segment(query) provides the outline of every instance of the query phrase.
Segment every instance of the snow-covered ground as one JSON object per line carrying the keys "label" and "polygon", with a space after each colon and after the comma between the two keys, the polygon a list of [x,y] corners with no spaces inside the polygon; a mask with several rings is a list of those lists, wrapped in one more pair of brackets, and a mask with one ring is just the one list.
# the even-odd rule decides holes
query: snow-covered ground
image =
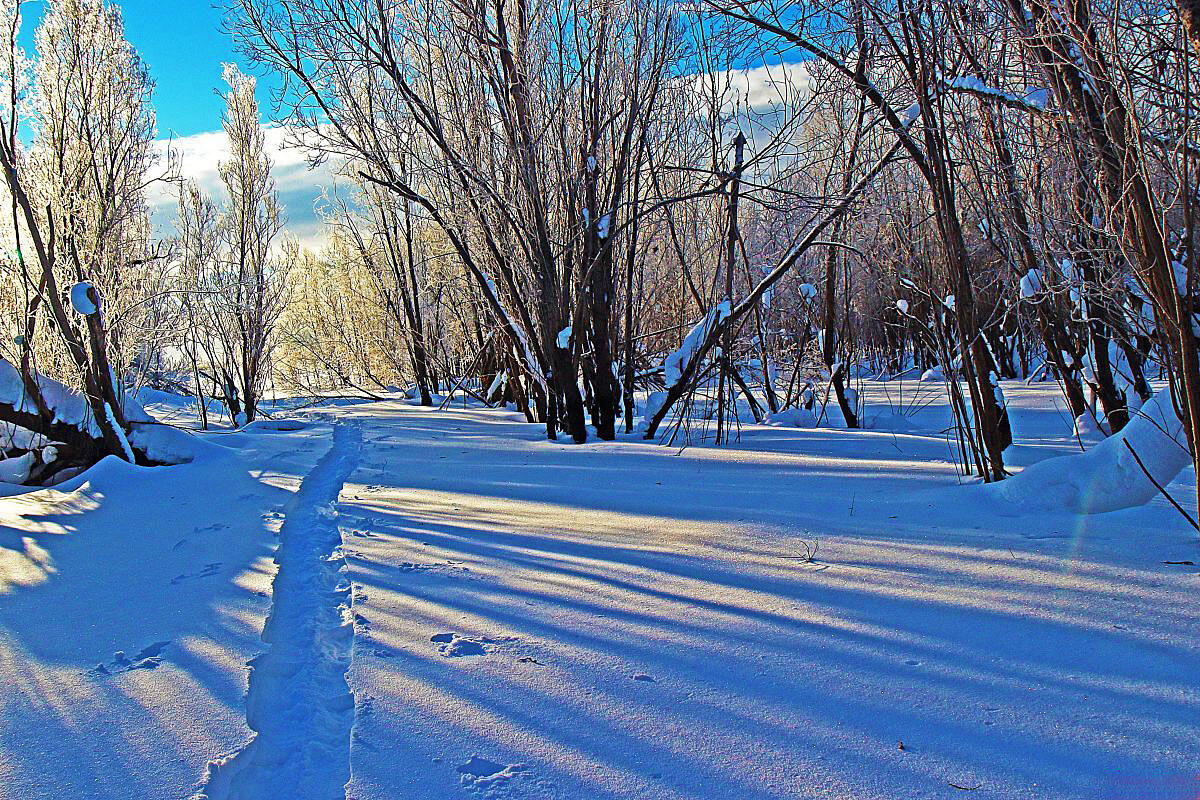
{"label": "snow-covered ground", "polygon": [[[633,438],[580,446],[550,442],[514,413],[480,409],[424,410],[400,401],[318,409],[304,430],[206,434],[191,465],[146,470],[107,461],[69,484],[0,501],[0,798],[268,798],[943,798],[1130,798],[1193,798],[1200,792],[1200,573],[1200,550],[1194,533],[1161,497],[1142,507],[1089,515],[1041,510],[957,477],[945,434],[946,404],[928,387],[913,416],[895,417],[897,385],[867,385],[869,431],[744,426],[734,447],[668,448]],[[1005,386],[1019,443],[1008,453],[1018,467],[1079,449],[1053,386]],[[1169,490],[1188,505],[1195,481],[1189,469]]]}

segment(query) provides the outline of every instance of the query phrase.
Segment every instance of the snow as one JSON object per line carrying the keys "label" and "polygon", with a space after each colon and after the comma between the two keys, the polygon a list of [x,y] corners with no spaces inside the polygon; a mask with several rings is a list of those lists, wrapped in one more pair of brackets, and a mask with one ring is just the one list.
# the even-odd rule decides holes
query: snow
{"label": "snow", "polygon": [[484,394],[485,399],[491,400],[497,393],[501,389],[507,384],[508,377],[506,371],[498,372]]}
{"label": "snow", "polygon": [[556,342],[559,349],[566,350],[570,348],[570,341],[572,333],[572,326],[567,326],[558,333]]}
{"label": "snow", "polygon": [[934,382],[940,383],[945,381],[945,375],[941,366],[934,366],[921,374],[919,381],[923,383]]}
{"label": "snow", "polygon": [[1019,284],[1019,291],[1021,299],[1031,299],[1043,290],[1043,275],[1040,269],[1035,268],[1029,270],[1026,274],[1021,277]]}
{"label": "snow", "polygon": [[597,223],[597,235],[599,239],[603,240],[608,238],[610,232],[611,216],[610,214],[604,214]]}
{"label": "snow", "polygon": [[1180,296],[1187,296],[1189,293],[1189,270],[1183,263],[1177,260],[1172,260],[1171,267],[1176,287]]}
{"label": "snow", "polygon": [[966,75],[953,78],[949,82],[949,87],[985,97],[997,99],[1009,105],[1037,112],[1046,112],[1051,95],[1051,90],[1047,88],[1026,88],[1024,94],[1018,94],[988,85],[982,79],[972,75]]}
{"label": "snow", "polygon": [[668,387],[675,385],[689,366],[712,329],[729,316],[731,309],[730,301],[726,300],[708,311],[703,319],[690,329],[679,349],[666,357],[663,363],[664,379]]}
{"label": "snow", "polygon": [[798,287],[798,291],[801,297],[807,302],[811,302],[817,295],[817,289],[813,284],[805,282]]}
{"label": "snow", "polygon": [[[59,382],[44,376],[38,376],[37,381],[43,398],[52,411],[55,421],[71,425],[96,437],[100,437],[100,430],[83,395]],[[37,406],[26,394],[24,385],[16,368],[0,356],[0,403],[11,405],[19,411],[37,413]],[[150,418],[134,398],[127,396],[122,399],[122,406],[126,419],[130,422],[149,422]],[[111,417],[111,409],[106,409],[107,413]]]}
{"label": "snow", "polygon": [[816,413],[810,409],[794,407],[768,414],[764,422],[768,425],[778,427],[808,428],[815,427],[817,419]]}
{"label": "snow", "polygon": [[1043,111],[1047,108],[1052,97],[1052,91],[1048,88],[1027,88],[1023,100],[1028,105],[1034,109]]}
{"label": "snow", "polygon": [[[1182,425],[1173,408],[1169,390],[1163,388],[1144,404],[1121,431],[1085,452],[1042,461],[997,486],[995,490],[1013,503],[1032,508],[1063,508],[1082,513],[1093,513],[1142,506],[1159,494],[1154,482],[1164,486],[1171,483],[1191,462]],[[1154,481],[1146,477],[1147,470]]]}
{"label": "snow", "polygon": [[246,663],[263,649],[260,633],[270,608],[273,537],[295,503],[295,489],[329,443],[328,426],[309,432],[268,437],[212,433],[191,465],[142,469],[110,456],[85,473],[58,486],[0,500],[0,658],[6,678],[0,684],[0,798],[72,798],[103,800],[137,797],[190,798],[199,787],[209,761],[238,749],[253,735],[245,722]]}
{"label": "snow", "polygon": [[493,280],[485,277],[485,285],[494,302],[495,307],[499,309],[505,320],[506,325],[515,335],[519,343],[525,362],[526,370],[544,389],[547,385],[545,376],[542,372],[538,359],[531,349],[525,331],[513,319],[503,305]]}
{"label": "snow", "polygon": [[30,471],[34,465],[34,458],[31,452],[17,457],[0,460],[0,482],[12,484],[22,484],[28,479]]}
{"label": "snow", "polygon": [[6,423],[0,423],[0,451],[12,449],[33,449],[43,446],[46,442],[43,437],[18,426]]}
{"label": "snow", "polygon": [[299,800],[334,797],[349,778],[349,754],[343,743],[349,739],[354,718],[354,704],[345,682],[354,622],[340,610],[351,602],[337,519],[336,501],[345,479],[357,464],[362,442],[361,431],[356,426],[340,425],[335,429],[332,445],[298,489],[294,508],[284,521],[275,558],[278,569],[273,585],[274,607],[262,635],[269,648],[251,661],[247,702],[255,738],[234,756],[217,759],[207,773],[204,793],[210,797],[266,797],[268,786],[296,787],[288,795]]}
{"label": "snow", "polygon": [[133,462],[135,458],[134,452],[126,435],[125,431],[117,421],[112,408],[108,402],[104,402],[103,407],[108,425],[113,431],[121,446],[121,451],[124,456],[126,461]]}
{"label": "snow", "polygon": [[[1006,454],[1018,475],[996,486],[964,485],[947,452],[948,406],[940,389],[908,384],[934,400],[898,406],[898,382],[861,383],[867,431],[745,424],[733,446],[670,449],[632,437],[580,445],[550,442],[518,413],[474,407],[439,412],[398,400],[317,408],[300,428],[187,435],[194,459],[178,467],[140,468],[111,457],[62,486],[0,500],[0,660],[0,797],[26,799],[147,797],[449,800],[456,797],[738,800],[957,796],[964,785],[978,798],[1096,800],[1122,782],[1195,792],[1200,750],[1200,677],[1189,667],[1199,651],[1197,570],[1162,562],[1195,560],[1196,536],[1156,492],[1141,506],[1081,515],[1052,502],[1053,477],[1110,448],[1114,436],[1081,455],[1054,384],[1003,384],[1018,441]],[[1171,451],[1134,420],[1128,438],[1165,482],[1170,480]],[[1167,487],[1178,498],[1195,489],[1187,466]],[[1170,406],[1161,392],[1146,407],[1159,416]]]}
{"label": "snow", "polygon": [[162,464],[176,465],[190,463],[207,446],[197,436],[185,430],[168,425],[156,423],[139,423],[133,425],[128,441],[138,447],[151,459]]}
{"label": "snow", "polygon": [[98,309],[95,303],[93,302],[89,293],[95,290],[93,285],[87,282],[78,282],[71,287],[69,293],[71,305],[74,311],[83,316],[89,316],[97,313]]}
{"label": "snow", "polygon": [[594,156],[588,156],[586,163],[586,169],[589,174],[595,173],[597,166],[597,162]]}
{"label": "snow", "polygon": [[1093,447],[1106,439],[1106,434],[1097,423],[1096,419],[1090,411],[1086,411],[1076,417],[1073,424],[1073,432],[1084,449]]}

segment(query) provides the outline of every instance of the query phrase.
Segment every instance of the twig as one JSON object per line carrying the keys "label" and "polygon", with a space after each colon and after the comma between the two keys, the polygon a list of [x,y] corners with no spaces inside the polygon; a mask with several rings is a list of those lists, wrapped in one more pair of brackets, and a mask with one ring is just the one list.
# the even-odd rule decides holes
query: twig
{"label": "twig", "polygon": [[1200,527],[1195,520],[1166,490],[1151,474],[1142,461],[1127,439],[1121,439],[1145,475],[1157,489],[1188,522],[1194,529],[1200,531]]}

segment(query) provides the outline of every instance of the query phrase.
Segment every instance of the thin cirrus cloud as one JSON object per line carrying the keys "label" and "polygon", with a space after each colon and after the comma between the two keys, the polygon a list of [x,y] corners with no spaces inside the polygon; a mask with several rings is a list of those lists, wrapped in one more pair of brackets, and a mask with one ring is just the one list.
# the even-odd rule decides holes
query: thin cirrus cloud
{"label": "thin cirrus cloud", "polygon": [[[299,241],[301,245],[313,250],[319,250],[325,241],[324,225],[316,210],[325,191],[335,185],[334,171],[328,162],[311,169],[304,150],[288,146],[288,131],[284,127],[263,125],[265,148],[273,164],[272,174],[287,221],[285,230]],[[219,204],[226,204],[228,196],[219,174],[219,165],[230,159],[229,141],[223,130],[158,141],[156,147],[160,156],[160,163],[165,164],[167,151],[173,151],[182,178],[193,182]],[[160,182],[153,185],[148,198],[156,230],[165,235],[173,233],[177,213],[178,195],[175,185]]]}

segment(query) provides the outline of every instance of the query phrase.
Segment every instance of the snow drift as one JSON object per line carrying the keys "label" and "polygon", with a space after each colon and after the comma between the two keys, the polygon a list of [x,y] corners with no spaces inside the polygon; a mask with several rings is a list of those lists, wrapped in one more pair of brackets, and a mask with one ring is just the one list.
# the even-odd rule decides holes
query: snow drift
{"label": "snow drift", "polygon": [[1159,485],[1167,486],[1191,461],[1182,424],[1175,412],[1168,389],[1164,388],[1152,397],[1119,433],[1106,439],[1091,450],[1071,455],[1048,459],[1032,465],[1013,477],[993,486],[1003,498],[1016,504],[1049,510],[1067,510],[1082,513],[1096,513],[1144,505],[1159,492],[1146,473],[1150,474]]}

